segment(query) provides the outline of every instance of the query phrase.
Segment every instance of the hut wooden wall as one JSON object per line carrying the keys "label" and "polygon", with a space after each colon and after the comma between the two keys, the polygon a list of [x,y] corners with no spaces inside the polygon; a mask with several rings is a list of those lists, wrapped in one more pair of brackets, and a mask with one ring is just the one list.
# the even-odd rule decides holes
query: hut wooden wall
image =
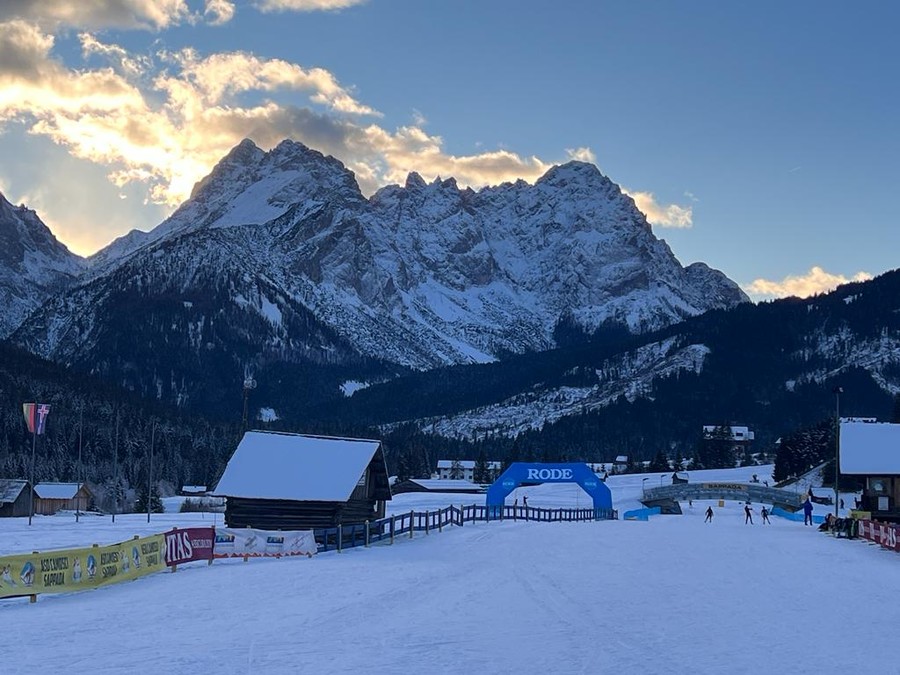
{"label": "hut wooden wall", "polygon": [[331,502],[275,500],[228,497],[226,501],[225,518],[226,525],[230,527],[251,527],[270,530],[301,530],[333,527],[339,524],[361,523],[377,519],[375,500],[352,499],[345,503]]}

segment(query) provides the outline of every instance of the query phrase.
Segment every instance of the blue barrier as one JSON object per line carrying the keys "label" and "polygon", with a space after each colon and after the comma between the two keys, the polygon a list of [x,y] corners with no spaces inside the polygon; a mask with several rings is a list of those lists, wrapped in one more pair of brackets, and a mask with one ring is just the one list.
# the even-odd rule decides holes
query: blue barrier
{"label": "blue barrier", "polygon": [[623,514],[623,520],[629,520],[648,521],[650,515],[660,515],[661,511],[661,507],[655,506],[657,507],[647,507],[628,511]]}
{"label": "blue barrier", "polygon": [[[771,515],[777,516],[796,522],[804,522],[804,515],[802,511],[794,512],[790,512],[778,507],[774,507],[771,511]],[[820,524],[825,521],[826,517],[824,516],[813,514],[812,518],[814,524]]]}

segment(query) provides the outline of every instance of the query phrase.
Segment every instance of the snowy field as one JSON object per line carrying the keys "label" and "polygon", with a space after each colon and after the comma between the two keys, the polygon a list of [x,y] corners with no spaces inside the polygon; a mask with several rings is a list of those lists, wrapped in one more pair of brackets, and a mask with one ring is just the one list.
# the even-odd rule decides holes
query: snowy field
{"label": "snowy field", "polygon": [[[550,523],[480,523],[381,545],[303,559],[216,561],[210,568],[202,562],[123,584],[77,594],[41,596],[35,605],[23,599],[0,600],[0,673],[94,672],[241,673],[683,673],[687,674],[900,672],[893,648],[900,612],[894,593],[900,585],[900,556],[858,541],[837,540],[797,523],[776,518],[767,527],[759,524],[759,505],[754,505],[756,525],[744,525],[742,506],[732,501],[718,508],[712,525],[702,522],[707,503],[696,502],[681,516],[655,516],[648,522]],[[139,515],[108,517],[38,517],[29,529],[26,518],[0,520],[0,554],[120,540],[177,525],[222,523],[222,514],[170,513],[147,517]],[[587,496],[574,486],[542,486],[518,490],[508,501],[528,495],[529,507],[589,506]],[[620,512],[637,507],[642,484],[659,485],[659,475],[610,476],[614,505]],[[393,512],[483,501],[483,495],[404,495],[394,498]],[[691,482],[747,480],[752,473],[768,478],[759,468],[691,473]]]}

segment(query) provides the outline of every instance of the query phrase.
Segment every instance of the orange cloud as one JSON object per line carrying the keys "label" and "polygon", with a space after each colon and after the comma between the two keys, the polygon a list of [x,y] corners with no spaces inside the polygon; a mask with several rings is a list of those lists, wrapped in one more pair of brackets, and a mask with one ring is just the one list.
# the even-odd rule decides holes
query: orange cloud
{"label": "orange cloud", "polygon": [[857,272],[851,279],[839,274],[832,274],[827,272],[819,266],[814,266],[804,275],[787,276],[782,281],[773,281],[760,278],[745,286],[744,290],[750,295],[756,297],[780,298],[794,296],[803,298],[833,290],[838,286],[853,281],[864,281],[874,278],[870,273],[862,271]]}

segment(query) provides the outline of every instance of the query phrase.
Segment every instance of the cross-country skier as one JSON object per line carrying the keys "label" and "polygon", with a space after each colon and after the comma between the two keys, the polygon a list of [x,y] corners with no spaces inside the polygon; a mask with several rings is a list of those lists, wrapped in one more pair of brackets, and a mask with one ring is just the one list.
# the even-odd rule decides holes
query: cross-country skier
{"label": "cross-country skier", "polygon": [[746,504],[744,508],[745,514],[745,524],[753,524],[752,517],[752,510],[749,504]]}
{"label": "cross-country skier", "polygon": [[712,522],[713,516],[713,511],[711,506],[709,506],[706,511],[706,516],[704,522]]}
{"label": "cross-country skier", "polygon": [[771,524],[769,518],[769,513],[766,507],[764,505],[761,510],[762,522],[764,524]]}

